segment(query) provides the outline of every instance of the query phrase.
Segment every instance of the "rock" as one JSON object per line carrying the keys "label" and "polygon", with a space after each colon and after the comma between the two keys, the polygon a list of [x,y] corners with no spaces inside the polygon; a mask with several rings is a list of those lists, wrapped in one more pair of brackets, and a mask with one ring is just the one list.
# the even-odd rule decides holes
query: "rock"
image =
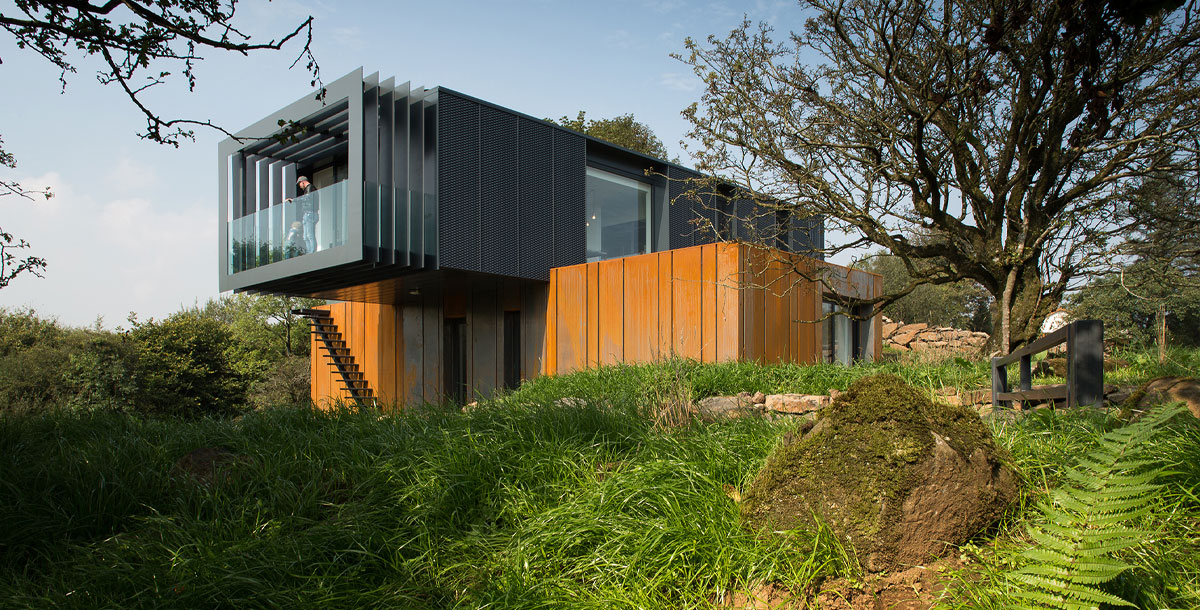
{"label": "rock", "polygon": [[715,421],[721,419],[733,419],[745,416],[754,412],[754,405],[750,400],[740,396],[718,396],[703,398],[697,404],[698,415],[705,421]]}
{"label": "rock", "polygon": [[890,339],[891,343],[899,345],[908,345],[928,325],[924,324],[911,324],[898,328]]}
{"label": "rock", "polygon": [[958,545],[995,521],[1017,494],[1016,477],[1007,465],[1008,455],[993,442],[990,430],[974,411],[933,402],[924,392],[907,385],[897,376],[881,375],[858,380],[819,414],[816,425],[804,435],[788,435],[747,489],[740,507],[744,525],[754,530],[775,532],[811,526],[814,513],[856,551],[867,570],[878,571],[919,564],[945,552],[947,545]]}
{"label": "rock", "polygon": [[991,391],[989,387],[988,389],[983,389],[971,390],[960,394],[962,397],[964,404],[970,405],[973,404],[991,404]]}
{"label": "rock", "polygon": [[557,407],[574,408],[581,408],[585,407],[589,404],[585,399],[576,397],[564,397],[555,401],[554,405]]}
{"label": "rock", "polygon": [[1136,400],[1136,406],[1140,409],[1147,409],[1158,404],[1184,402],[1195,417],[1200,418],[1200,379],[1184,377],[1162,377],[1150,381],[1143,385],[1129,400]]}
{"label": "rock", "polygon": [[830,404],[832,400],[829,396],[821,395],[786,394],[774,394],[766,397],[765,406],[768,411],[780,413],[798,414],[816,411]]}
{"label": "rock", "polygon": [[755,392],[751,398],[751,402],[755,404],[765,404],[766,400],[766,395],[761,392]]}
{"label": "rock", "polygon": [[182,456],[171,469],[171,474],[177,477],[190,478],[202,484],[208,484],[225,479],[234,468],[251,462],[251,458],[236,453],[226,447],[207,447],[196,449]]}
{"label": "rock", "polygon": [[891,337],[897,329],[901,327],[901,324],[894,322],[889,321],[882,324],[881,335],[885,340]]}

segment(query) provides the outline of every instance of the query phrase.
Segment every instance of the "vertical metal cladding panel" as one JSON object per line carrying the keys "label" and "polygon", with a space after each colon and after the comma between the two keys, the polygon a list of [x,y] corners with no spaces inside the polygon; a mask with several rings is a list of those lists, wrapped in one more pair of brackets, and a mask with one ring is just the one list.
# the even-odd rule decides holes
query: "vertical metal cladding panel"
{"label": "vertical metal cladding panel", "polygon": [[479,235],[480,205],[480,156],[479,121],[480,104],[443,92],[439,99],[438,130],[440,135],[439,146],[439,264],[443,267],[467,270],[478,270],[480,259]]}
{"label": "vertical metal cladding panel", "polygon": [[518,116],[490,107],[482,107],[480,114],[480,147],[481,261],[480,270],[489,273],[511,276],[519,275],[519,243],[520,239],[518,149]]}
{"label": "vertical metal cladding panel", "polygon": [[695,227],[691,221],[695,218],[694,203],[688,199],[677,199],[686,189],[686,185],[683,181],[694,176],[690,173],[671,166],[668,170],[668,203],[670,210],[668,215],[669,231],[669,249],[676,249],[695,245],[694,232]]}
{"label": "vertical metal cladding panel", "polygon": [[791,250],[796,253],[824,260],[824,247],[823,216],[816,215],[804,218],[792,218],[791,240]]}
{"label": "vertical metal cladding panel", "polygon": [[586,229],[585,225],[586,207],[586,140],[581,136],[556,129],[553,134],[554,158],[553,186],[554,192],[554,266],[563,266],[583,263],[586,259]]}
{"label": "vertical metal cladding panel", "polygon": [[771,247],[778,247],[777,240],[778,231],[777,227],[775,210],[752,201],[753,208],[754,230],[757,239],[757,243]]}
{"label": "vertical metal cladding panel", "polygon": [[519,139],[517,172],[519,187],[518,275],[524,278],[549,281],[549,269],[554,266],[554,157],[553,150],[554,128],[544,123],[524,118],[518,118]]}

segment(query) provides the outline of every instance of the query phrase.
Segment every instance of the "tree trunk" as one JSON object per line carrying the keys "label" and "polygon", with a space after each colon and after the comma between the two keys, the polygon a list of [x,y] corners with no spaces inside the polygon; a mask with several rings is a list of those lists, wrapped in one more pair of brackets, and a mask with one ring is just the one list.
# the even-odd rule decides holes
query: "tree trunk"
{"label": "tree trunk", "polygon": [[1051,300],[1043,295],[1043,284],[1035,268],[1027,267],[1022,269],[1014,269],[1009,274],[1005,285],[1000,294],[992,294],[996,301],[996,311],[993,317],[993,329],[992,333],[996,346],[1002,353],[1007,354],[1038,338],[1042,324],[1046,316],[1057,307],[1058,303]]}

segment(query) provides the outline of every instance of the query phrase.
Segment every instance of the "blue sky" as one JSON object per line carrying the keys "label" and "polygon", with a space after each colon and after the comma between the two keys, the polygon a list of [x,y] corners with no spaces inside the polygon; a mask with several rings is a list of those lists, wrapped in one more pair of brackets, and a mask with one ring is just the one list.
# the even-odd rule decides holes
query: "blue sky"
{"label": "blue sky", "polygon": [[[0,32],[0,75],[6,91],[0,98],[0,133],[7,151],[17,155],[17,170],[0,169],[0,176],[21,181],[25,187],[52,187],[56,197],[32,202],[11,196],[0,198],[0,227],[27,240],[49,263],[44,280],[24,275],[0,291],[0,308],[30,307],[70,325],[90,325],[99,317],[109,329],[123,323],[130,311],[142,318],[158,317],[217,296],[217,144],[224,136],[214,131],[198,131],[196,141],[172,149],[136,138],[145,121],[116,88],[99,86],[94,76],[99,63],[80,58],[63,94],[56,69],[39,56],[17,49],[7,32]],[[281,35],[310,15],[315,17],[313,48],[327,83],[358,67],[426,87],[444,86],[538,117],[558,117],[584,110],[594,119],[632,112],[658,134],[672,154],[689,163],[680,145],[688,129],[679,112],[699,97],[699,83],[687,67],[669,56],[683,51],[683,39],[725,35],[745,18],[772,23],[780,33],[799,28],[803,18],[796,2],[692,2],[681,0],[594,2],[556,1],[498,2],[335,2],[278,0],[240,4],[237,22],[258,39]],[[211,120],[235,132],[309,92],[309,77],[300,68],[287,70],[301,46],[293,45],[280,52],[240,56],[208,50],[197,67],[197,86],[190,94],[181,80],[156,88],[146,100],[163,115]]]}

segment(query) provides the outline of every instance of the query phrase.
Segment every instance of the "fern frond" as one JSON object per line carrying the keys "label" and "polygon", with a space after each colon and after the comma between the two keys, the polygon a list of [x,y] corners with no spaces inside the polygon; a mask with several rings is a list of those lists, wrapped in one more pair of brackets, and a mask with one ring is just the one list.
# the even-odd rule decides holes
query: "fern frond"
{"label": "fern frond", "polygon": [[1039,504],[1040,520],[1025,527],[1034,545],[1019,553],[1023,565],[1005,575],[1005,579],[1012,588],[1009,607],[1032,610],[1063,609],[1091,610],[1101,605],[1132,606],[1128,601],[1098,588],[1132,567],[1114,556],[1118,552],[1138,545],[1153,533],[1129,526],[1151,512],[1162,487],[1153,483],[1163,470],[1144,456],[1144,446],[1165,423],[1183,410],[1179,405],[1162,409],[1139,421],[1109,432],[1100,438],[1096,448],[1066,470],[1066,483],[1051,493],[1050,500]]}

